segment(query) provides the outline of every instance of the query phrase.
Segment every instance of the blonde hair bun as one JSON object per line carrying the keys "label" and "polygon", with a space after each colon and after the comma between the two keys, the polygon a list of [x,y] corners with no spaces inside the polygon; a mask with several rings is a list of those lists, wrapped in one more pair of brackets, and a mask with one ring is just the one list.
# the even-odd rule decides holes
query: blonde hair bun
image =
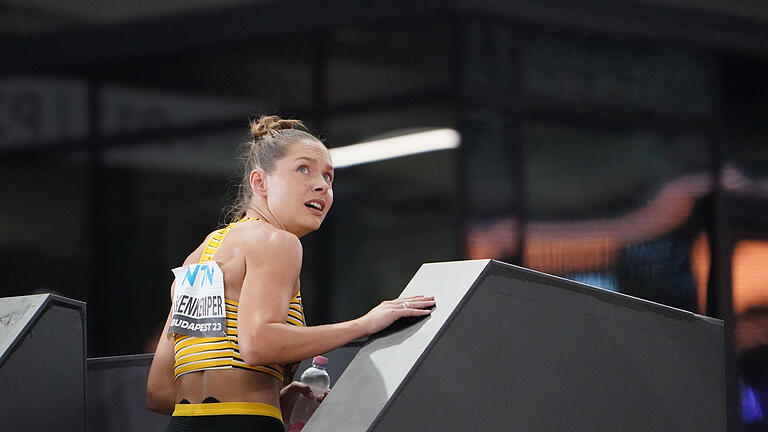
{"label": "blonde hair bun", "polygon": [[282,130],[291,129],[305,129],[305,127],[300,120],[292,119],[283,119],[275,115],[271,115],[269,116],[262,116],[255,120],[250,120],[250,131],[254,142],[258,141],[267,135],[273,137]]}

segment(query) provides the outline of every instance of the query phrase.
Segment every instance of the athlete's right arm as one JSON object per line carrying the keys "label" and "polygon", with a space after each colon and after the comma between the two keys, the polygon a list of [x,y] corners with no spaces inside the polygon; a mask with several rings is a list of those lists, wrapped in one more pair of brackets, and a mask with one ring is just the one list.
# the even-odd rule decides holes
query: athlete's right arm
{"label": "athlete's right arm", "polygon": [[163,414],[170,415],[174,411],[176,393],[175,386],[175,380],[173,374],[174,359],[173,346],[173,341],[168,331],[172,314],[169,312],[168,318],[160,336],[153,358],[148,376],[147,383],[146,403],[149,410]]}
{"label": "athlete's right arm", "polygon": [[[173,338],[168,333],[171,320],[175,283],[170,286],[171,307],[165,324],[158,341],[148,376],[147,385],[146,402],[148,409],[162,414],[171,415],[175,406],[176,391],[174,373],[174,361]],[[203,247],[207,240],[186,258],[183,265],[188,265],[198,261],[202,253]]]}
{"label": "athlete's right arm", "polygon": [[[307,327],[300,327],[286,324],[289,304],[300,273],[302,257],[302,247],[297,237],[285,231],[275,231],[259,241],[257,247],[248,247],[245,258],[246,272],[241,290],[238,312],[238,340],[242,357],[248,364],[259,365],[295,362],[339,347],[357,338],[378,332],[403,316],[421,316],[430,314],[429,307],[434,306],[434,298],[421,296],[383,302],[361,318],[341,323]],[[402,305],[406,299],[409,304],[407,308]]]}

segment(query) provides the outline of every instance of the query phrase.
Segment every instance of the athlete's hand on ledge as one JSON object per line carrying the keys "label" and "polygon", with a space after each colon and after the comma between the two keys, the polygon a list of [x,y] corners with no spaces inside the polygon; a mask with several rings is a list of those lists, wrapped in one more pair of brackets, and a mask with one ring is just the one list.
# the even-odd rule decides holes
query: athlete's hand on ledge
{"label": "athlete's hand on ledge", "polygon": [[399,319],[403,317],[422,316],[429,315],[431,312],[430,308],[436,305],[434,296],[415,296],[384,301],[359,319],[369,336],[386,328]]}

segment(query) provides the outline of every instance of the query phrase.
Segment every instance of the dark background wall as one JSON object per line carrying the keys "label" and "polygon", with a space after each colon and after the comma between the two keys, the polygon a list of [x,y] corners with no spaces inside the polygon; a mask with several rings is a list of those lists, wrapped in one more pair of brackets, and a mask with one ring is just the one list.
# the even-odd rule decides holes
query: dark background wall
{"label": "dark background wall", "polygon": [[726,320],[732,399],[743,399],[745,427],[764,428],[768,404],[765,353],[768,342],[768,237],[768,84],[768,10],[762,2],[632,1],[431,1],[364,4],[343,1],[115,2],[56,2],[3,1],[0,13],[0,269],[10,277],[0,290],[2,297],[50,291],[88,302],[88,347],[91,357],[151,352],[168,307],[171,272],[209,231],[221,224],[231,186],[238,181],[237,150],[246,137],[248,117],[268,112],[303,119],[331,148],[431,128],[453,127],[462,134],[462,147],[338,170],[335,205],[322,230],[306,237],[302,284],[309,322],[314,324],[358,317],[383,298],[396,296],[422,262],[470,258],[494,258]]}

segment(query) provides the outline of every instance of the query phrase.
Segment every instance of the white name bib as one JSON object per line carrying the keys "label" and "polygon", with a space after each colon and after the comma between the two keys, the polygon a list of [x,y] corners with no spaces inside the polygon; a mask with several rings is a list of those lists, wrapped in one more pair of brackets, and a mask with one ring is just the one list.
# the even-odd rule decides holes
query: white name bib
{"label": "white name bib", "polygon": [[206,262],[179,267],[172,270],[175,276],[175,284],[171,323],[169,332],[198,337],[217,337],[226,336],[226,321],[224,295],[223,273],[214,260]]}

